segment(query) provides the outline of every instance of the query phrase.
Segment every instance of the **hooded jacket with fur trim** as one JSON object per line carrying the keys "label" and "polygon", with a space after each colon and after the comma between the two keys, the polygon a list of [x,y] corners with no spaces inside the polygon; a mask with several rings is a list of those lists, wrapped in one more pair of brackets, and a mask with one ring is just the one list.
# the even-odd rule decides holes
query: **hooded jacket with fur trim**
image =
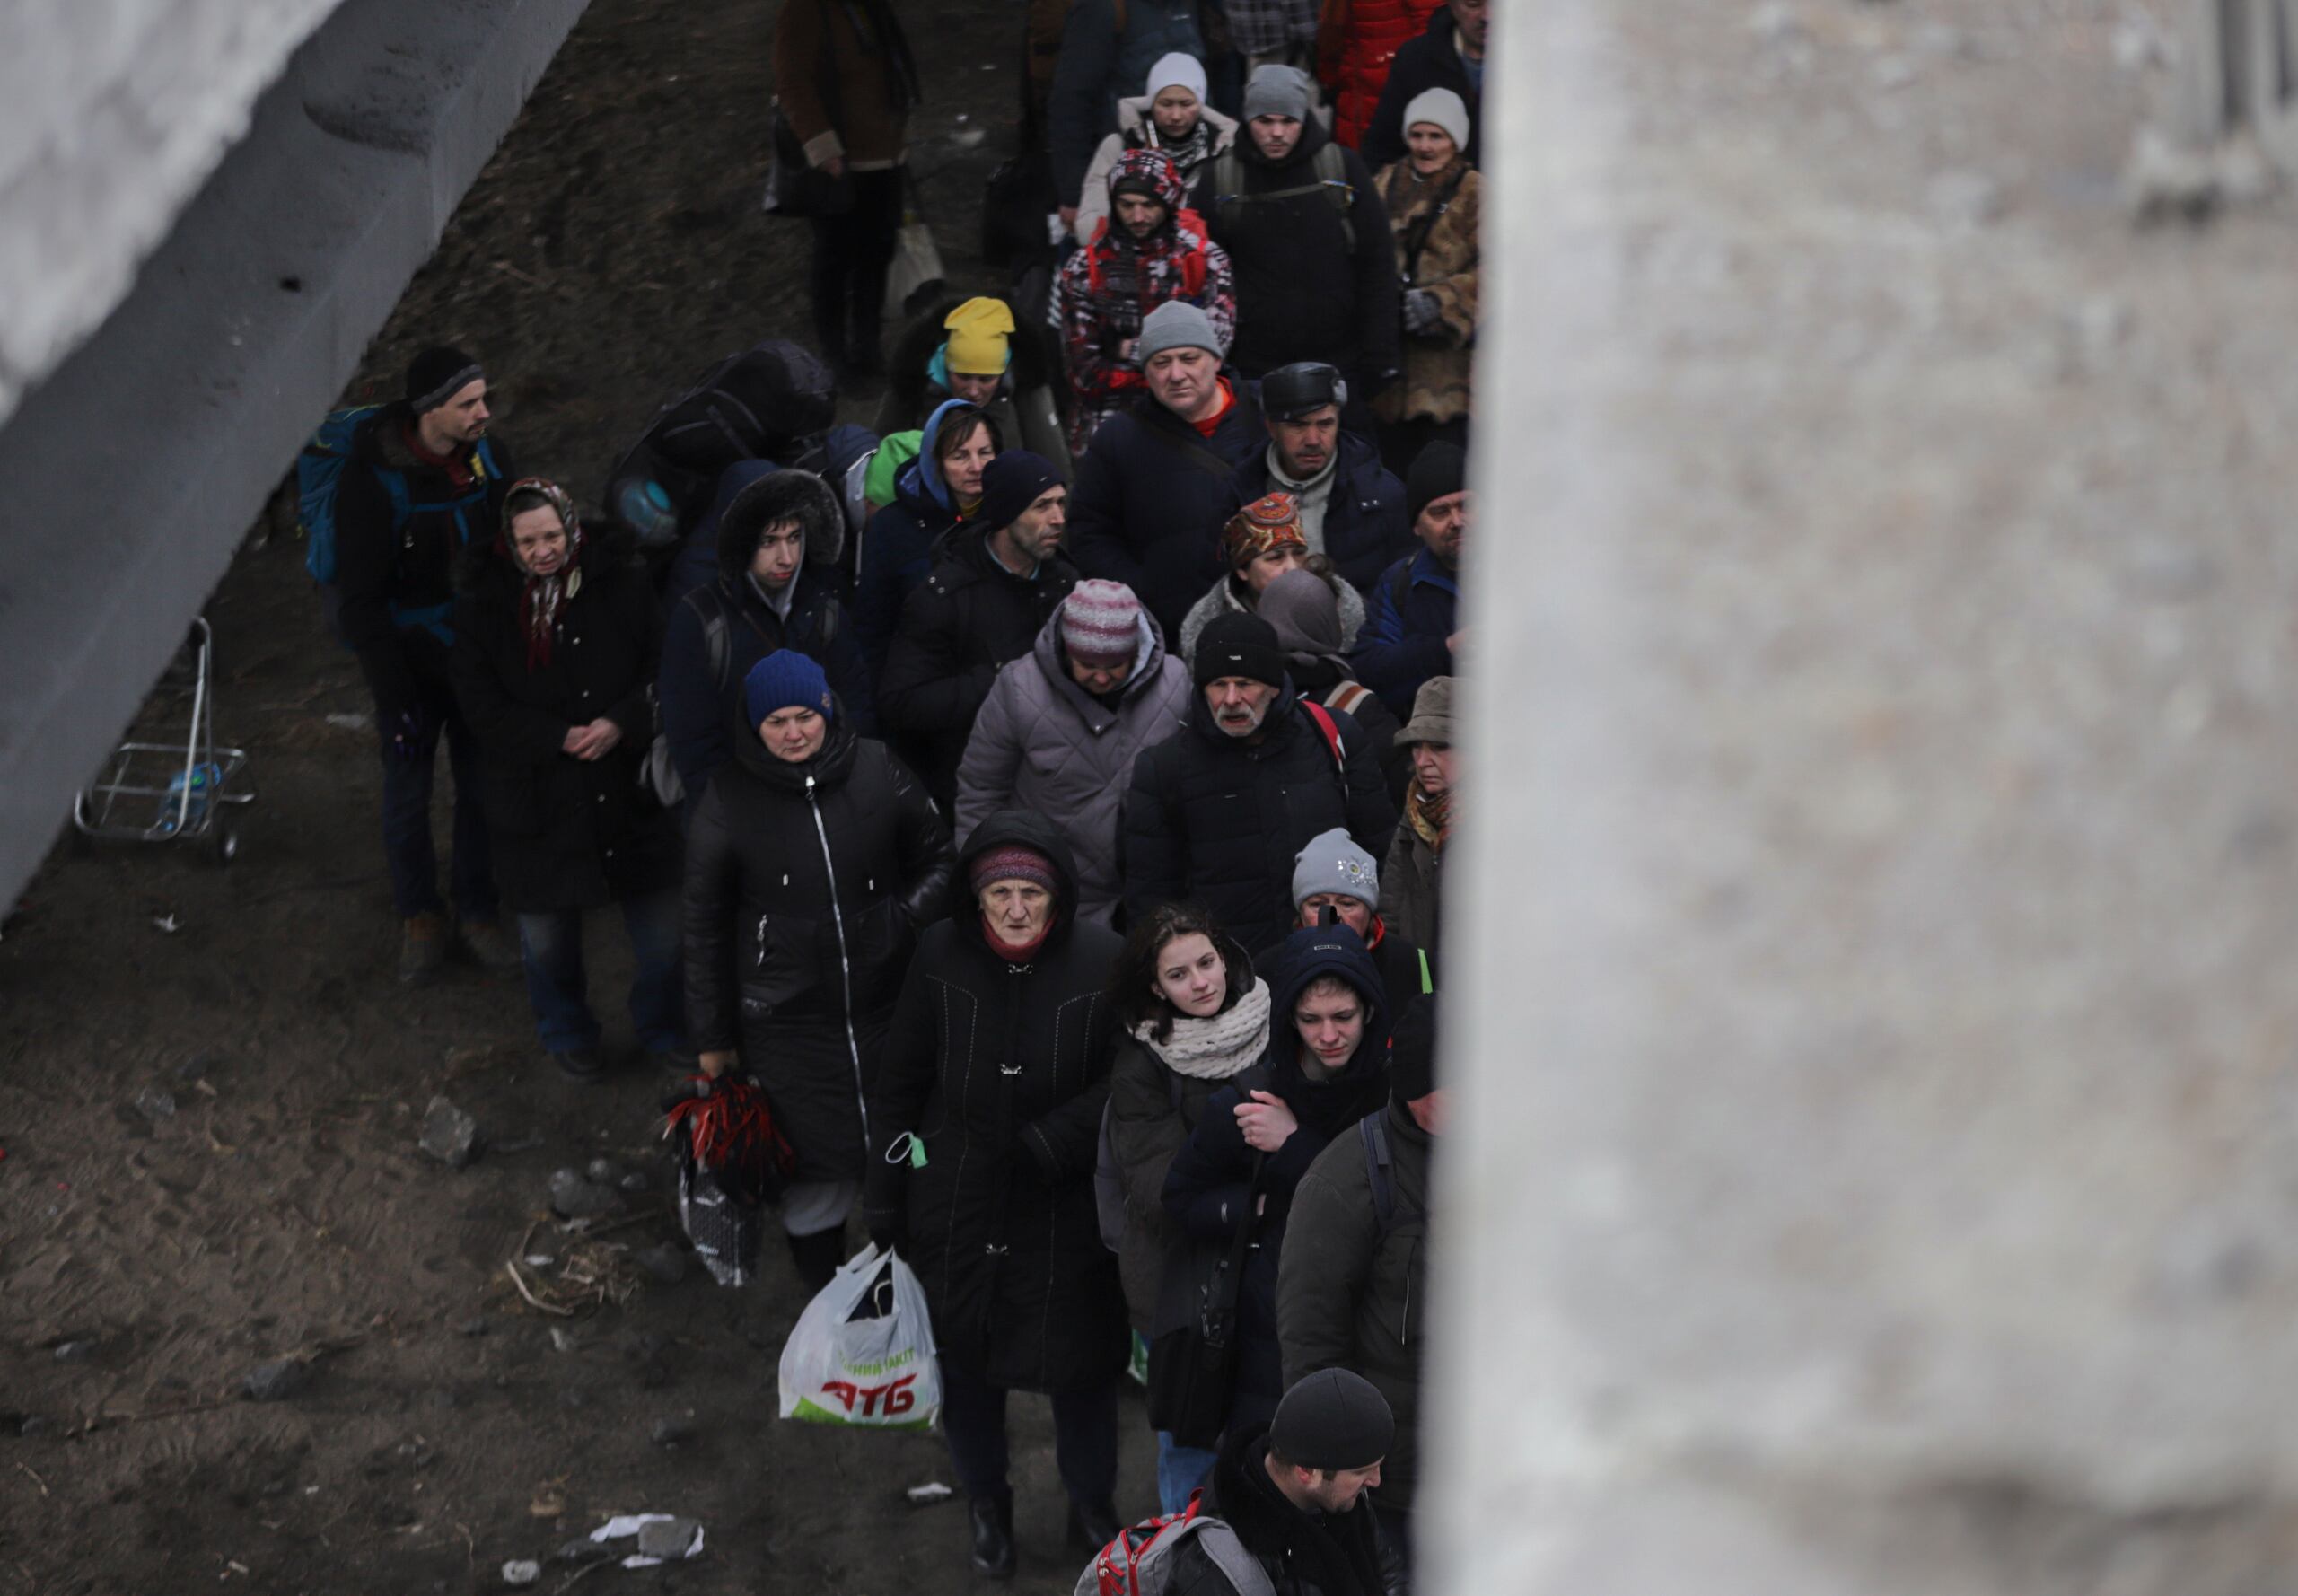
{"label": "hooded jacket with fur trim", "polygon": [[[738,490],[719,517],[717,574],[672,605],[665,627],[658,691],[662,726],[691,810],[714,773],[731,755],[728,731],[747,671],[757,661],[784,647],[803,653],[821,663],[839,702],[858,732],[867,736],[875,728],[871,688],[863,656],[833,589],[832,571],[842,549],[846,528],[842,509],[829,486],[810,472],[769,469]],[[801,524],[804,558],[777,606],[762,592],[748,570],[764,529],[793,519]],[[723,668],[713,668],[712,633],[724,635]]]}

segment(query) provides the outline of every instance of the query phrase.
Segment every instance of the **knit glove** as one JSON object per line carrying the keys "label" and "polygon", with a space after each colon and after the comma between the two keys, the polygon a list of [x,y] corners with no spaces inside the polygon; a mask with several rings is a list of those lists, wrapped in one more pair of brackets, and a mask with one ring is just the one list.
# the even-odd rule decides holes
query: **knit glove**
{"label": "knit glove", "polygon": [[1416,335],[1426,334],[1436,328],[1441,319],[1439,300],[1433,291],[1415,287],[1403,294],[1402,310],[1404,327],[1408,332]]}

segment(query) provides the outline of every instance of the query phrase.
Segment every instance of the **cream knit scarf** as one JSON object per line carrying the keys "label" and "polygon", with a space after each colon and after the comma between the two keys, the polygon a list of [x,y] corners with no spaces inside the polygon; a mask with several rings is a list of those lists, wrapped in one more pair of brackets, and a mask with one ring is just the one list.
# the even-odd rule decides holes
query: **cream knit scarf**
{"label": "cream knit scarf", "polygon": [[1267,1043],[1272,997],[1266,981],[1256,977],[1251,989],[1229,1010],[1206,1018],[1174,1017],[1170,1036],[1162,1042],[1152,1039],[1153,1023],[1136,1028],[1134,1034],[1169,1067],[1182,1076],[1203,1080],[1224,1080],[1245,1070],[1259,1058]]}

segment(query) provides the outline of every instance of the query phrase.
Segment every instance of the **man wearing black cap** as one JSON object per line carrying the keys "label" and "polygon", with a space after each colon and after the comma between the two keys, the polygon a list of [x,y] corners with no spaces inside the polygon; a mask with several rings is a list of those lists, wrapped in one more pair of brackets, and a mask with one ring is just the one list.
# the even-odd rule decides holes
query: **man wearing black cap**
{"label": "man wearing black cap", "polygon": [[1379,1486],[1397,1428],[1389,1404],[1371,1383],[1346,1370],[1329,1369],[1309,1376],[1288,1388],[1267,1430],[1237,1434],[1224,1443],[1199,1507],[1199,1517],[1218,1517],[1259,1566],[1266,1586],[1239,1582],[1201,1535],[1176,1549],[1168,1590],[1174,1596],[1259,1596],[1263,1590],[1286,1596],[1402,1596],[1410,1587],[1404,1558],[1364,1504],[1365,1493]]}
{"label": "man wearing black cap", "polygon": [[1367,595],[1384,568],[1413,548],[1405,484],[1384,466],[1364,423],[1355,420],[1359,407],[1338,368],[1319,361],[1281,366],[1262,379],[1258,391],[1270,442],[1237,469],[1220,522],[1270,493],[1287,492],[1298,502],[1300,522],[1311,551],[1329,556],[1339,575]]}
{"label": "man wearing black cap", "polygon": [[1457,618],[1459,567],[1474,514],[1474,502],[1467,488],[1467,460],[1459,445],[1439,440],[1425,446],[1414,462],[1408,478],[1407,504],[1421,548],[1387,568],[1368,595],[1368,616],[1352,656],[1359,679],[1381,696],[1400,720],[1410,717],[1419,687],[1433,677],[1458,674],[1454,652],[1464,637]]}
{"label": "man wearing black cap", "polygon": [[1294,857],[1313,837],[1338,826],[1374,856],[1382,856],[1398,819],[1367,738],[1348,715],[1302,703],[1293,689],[1275,628],[1257,615],[1232,612],[1211,621],[1199,638],[1192,669],[1197,690],[1185,725],[1137,759],[1124,807],[1125,903],[1136,921],[1162,903],[1193,899],[1211,910],[1222,925],[1257,955],[1280,943],[1294,922],[1291,884]]}
{"label": "man wearing black cap", "polygon": [[1427,1329],[1430,1158],[1444,1114],[1444,1093],[1436,1083],[1435,999],[1424,997],[1410,1005],[1390,1032],[1390,1099],[1382,1109],[1326,1146],[1295,1188],[1279,1265],[1276,1309],[1285,1379],[1294,1383],[1338,1370],[1352,1371],[1375,1386],[1397,1417],[1398,1432],[1371,1496],[1394,1541],[1409,1556],[1408,1524],[1417,1477],[1417,1401]]}
{"label": "man wearing black cap", "polygon": [[878,689],[879,719],[910,759],[945,817],[954,811],[955,776],[976,717],[1003,665],[1031,652],[1041,629],[1079,580],[1077,569],[1062,553],[1068,489],[1051,462],[1026,450],[1013,450],[993,459],[982,478],[984,533],[969,522],[952,529],[937,547],[934,567],[906,601]]}
{"label": "man wearing black cap", "polygon": [[496,537],[505,492],[515,475],[506,448],[488,434],[487,382],[479,364],[458,349],[434,346],[417,355],[408,371],[403,400],[383,407],[355,434],[336,490],[337,591],[340,634],[356,653],[372,691],[383,758],[383,842],[397,909],[403,922],[399,978],[417,983],[435,975],[447,953],[450,928],[438,885],[430,811],[437,741],[445,733],[455,791],[451,881],[456,919],[466,951],[492,969],[518,968],[520,951],[501,928],[478,791],[478,746],[455,702],[449,670],[453,565],[464,546]]}

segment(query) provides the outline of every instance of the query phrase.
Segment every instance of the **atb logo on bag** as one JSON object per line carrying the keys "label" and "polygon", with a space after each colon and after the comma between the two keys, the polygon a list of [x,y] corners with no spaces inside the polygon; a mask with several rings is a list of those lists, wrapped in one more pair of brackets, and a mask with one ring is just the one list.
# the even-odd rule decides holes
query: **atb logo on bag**
{"label": "atb logo on bag", "polygon": [[821,1390],[840,1400],[846,1414],[852,1415],[858,1400],[862,1416],[899,1416],[915,1409],[917,1373],[913,1372],[888,1384],[867,1386],[839,1380],[825,1381]]}

